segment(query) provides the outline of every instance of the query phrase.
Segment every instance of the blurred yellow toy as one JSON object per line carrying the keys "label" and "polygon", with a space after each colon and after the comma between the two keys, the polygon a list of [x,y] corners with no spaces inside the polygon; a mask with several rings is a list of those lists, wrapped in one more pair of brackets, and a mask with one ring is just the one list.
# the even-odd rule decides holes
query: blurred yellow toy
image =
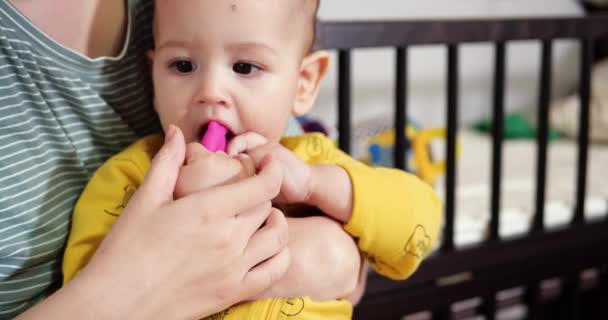
{"label": "blurred yellow toy", "polygon": [[[406,138],[406,157],[405,170],[414,173],[426,182],[432,185],[436,181],[437,177],[445,172],[446,166],[445,161],[433,161],[430,151],[430,145],[433,140],[438,139],[445,139],[446,132],[445,128],[417,129],[413,126],[409,125],[403,130]],[[390,167],[394,166],[393,147],[395,143],[395,139],[394,128],[372,136],[368,141],[369,146],[368,149],[369,156],[368,161],[370,165],[385,166]],[[459,153],[459,149],[457,145],[457,156]]]}

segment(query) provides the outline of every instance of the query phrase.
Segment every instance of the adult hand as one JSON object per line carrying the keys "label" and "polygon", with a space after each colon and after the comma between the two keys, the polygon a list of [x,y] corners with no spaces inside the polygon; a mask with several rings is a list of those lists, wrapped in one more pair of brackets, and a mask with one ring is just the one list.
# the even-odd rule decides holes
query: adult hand
{"label": "adult hand", "polygon": [[291,255],[291,264],[286,274],[276,283],[258,297],[260,298],[308,296],[314,300],[321,301],[337,299],[350,299],[358,286],[361,258],[355,242],[343,229],[342,225],[326,217],[317,216],[300,218],[287,218],[289,229],[289,251]]}
{"label": "adult hand", "polygon": [[186,148],[186,159],[184,165],[180,170],[175,189],[174,196],[178,199],[193,193],[212,187],[219,186],[231,183],[253,176],[256,170],[253,162],[247,155],[241,154],[231,157],[222,152],[211,152],[206,149],[199,143],[189,143]]}
{"label": "adult hand", "polygon": [[179,170],[184,162],[185,152],[184,138],[179,129],[172,127],[167,131],[166,142],[152,162],[151,167],[143,183],[106,237],[90,262],[74,280],[48,299],[23,315],[23,319],[43,319],[81,318],[112,319],[120,318],[137,319],[199,319],[222,310],[233,304],[259,294],[283,276],[289,266],[289,255],[285,247],[288,239],[285,219],[279,211],[271,208],[270,200],[278,194],[283,173],[281,167],[271,162],[266,164],[256,176],[232,184],[211,188],[174,201],[173,193]]}

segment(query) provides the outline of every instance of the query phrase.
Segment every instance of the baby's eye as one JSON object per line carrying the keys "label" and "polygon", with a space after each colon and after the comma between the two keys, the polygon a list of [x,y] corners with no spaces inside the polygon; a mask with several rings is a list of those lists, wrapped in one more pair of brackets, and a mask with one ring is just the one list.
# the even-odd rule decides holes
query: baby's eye
{"label": "baby's eye", "polygon": [[250,63],[242,62],[238,62],[233,65],[233,71],[239,74],[246,75],[250,75],[255,72],[261,70],[260,68]]}
{"label": "baby's eye", "polygon": [[195,66],[191,61],[181,59],[183,60],[178,60],[171,62],[169,66],[171,69],[175,69],[178,73],[190,73],[194,71],[195,70]]}

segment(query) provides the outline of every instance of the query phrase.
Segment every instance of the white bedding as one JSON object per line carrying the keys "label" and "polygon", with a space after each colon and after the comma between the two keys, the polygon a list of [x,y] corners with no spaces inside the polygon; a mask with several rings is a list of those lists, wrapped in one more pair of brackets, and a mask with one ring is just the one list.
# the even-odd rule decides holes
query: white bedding
{"label": "white bedding", "polygon": [[[459,136],[462,147],[462,155],[458,162],[455,231],[455,245],[460,246],[471,245],[484,239],[490,217],[491,137],[468,131],[462,131]],[[534,141],[506,141],[503,151],[503,167],[500,236],[511,237],[524,234],[529,229],[535,206],[536,154],[536,145]],[[578,149],[573,140],[559,140],[549,145],[546,194],[545,225],[550,229],[566,225],[572,219],[575,201],[577,155]],[[599,219],[608,213],[608,178],[605,167],[608,162],[608,145],[591,145],[589,154],[587,192],[585,213],[587,220]],[[439,194],[445,195],[443,177],[436,185]],[[442,153],[443,146],[436,146],[436,153]]]}

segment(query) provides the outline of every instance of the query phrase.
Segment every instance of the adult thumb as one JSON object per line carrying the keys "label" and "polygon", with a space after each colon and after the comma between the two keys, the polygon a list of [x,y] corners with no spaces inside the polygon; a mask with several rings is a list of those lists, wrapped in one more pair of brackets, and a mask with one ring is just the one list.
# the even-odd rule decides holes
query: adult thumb
{"label": "adult thumb", "polygon": [[166,131],[164,144],[152,160],[150,167],[139,190],[133,197],[132,201],[136,201],[141,205],[156,207],[173,200],[173,194],[180,169],[184,163],[186,147],[184,137],[180,129],[174,125],[170,125]]}

